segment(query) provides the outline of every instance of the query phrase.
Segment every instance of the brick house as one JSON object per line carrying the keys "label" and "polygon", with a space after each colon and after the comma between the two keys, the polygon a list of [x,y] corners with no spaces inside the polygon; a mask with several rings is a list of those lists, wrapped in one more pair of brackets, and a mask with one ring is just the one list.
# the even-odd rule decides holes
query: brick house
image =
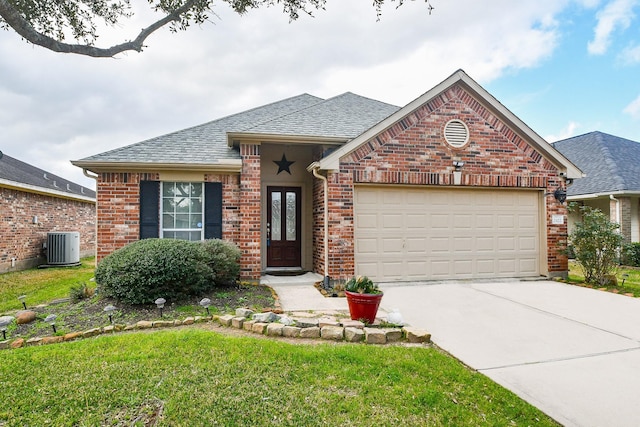
{"label": "brick house", "polygon": [[139,238],[160,237],[198,239],[217,237],[235,242],[242,249],[241,276],[253,280],[272,270],[312,270],[336,280],[363,273],[379,281],[511,277],[553,276],[566,274],[567,260],[563,253],[567,234],[566,207],[553,197],[565,190],[565,180],[581,176],[581,171],[560,154],[461,70],[402,108],[348,93],[327,100],[304,94],[71,163],[98,174],[98,258]]}
{"label": "brick house", "polygon": [[0,152],[0,195],[3,202],[0,209],[0,273],[29,268],[46,263],[44,248],[48,232],[57,231],[76,231],[80,233],[80,256],[89,256],[95,253],[95,192],[91,190],[23,162]]}
{"label": "brick house", "polygon": [[[608,213],[611,221],[620,225],[620,231],[626,243],[640,242],[640,143],[597,131],[555,142],[553,146],[585,172],[586,176],[577,180],[568,188],[567,199]],[[581,221],[580,212],[573,212],[568,215],[569,231],[575,223]]]}

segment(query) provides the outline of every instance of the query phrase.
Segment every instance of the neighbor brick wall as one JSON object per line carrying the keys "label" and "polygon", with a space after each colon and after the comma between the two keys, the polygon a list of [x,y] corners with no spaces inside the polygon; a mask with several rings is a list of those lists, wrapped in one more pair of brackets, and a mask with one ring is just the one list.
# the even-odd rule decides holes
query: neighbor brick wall
{"label": "neighbor brick wall", "polygon": [[[455,85],[413,112],[402,120],[360,146],[357,150],[342,158],[339,171],[329,173],[330,240],[330,276],[335,277],[348,277],[354,273],[354,234],[353,193],[354,183],[368,183],[442,186],[453,185],[453,160],[464,161],[461,185],[469,187],[536,188],[551,194],[559,186],[563,186],[557,169],[523,139],[471,96],[460,85]],[[567,272],[567,259],[563,252],[566,246],[567,224],[551,225],[553,214],[567,215],[566,206],[560,204],[549,194],[546,198],[547,267],[551,275]],[[455,149],[445,143],[443,129],[446,123],[455,117],[464,121],[470,129],[470,144],[464,148]]]}
{"label": "neighbor brick wall", "polygon": [[[159,171],[150,173],[101,173],[98,178],[97,190],[98,210],[98,260],[129,243],[139,240],[140,198],[140,180],[159,181],[160,177]],[[239,205],[240,193],[239,178],[237,174],[205,174],[205,182],[221,182],[223,195],[223,223],[222,238],[238,244],[240,235],[239,228]]]}
{"label": "neighbor brick wall", "polygon": [[[95,246],[95,203],[72,200],[4,188],[0,188],[0,199],[3,203],[0,207],[0,272],[22,269],[46,263],[45,253],[42,247],[47,238],[47,232],[56,231],[78,231],[80,235],[80,256],[86,256],[93,255]],[[15,258],[15,267],[11,267],[12,258]],[[37,224],[33,223],[33,216],[37,216]]]}

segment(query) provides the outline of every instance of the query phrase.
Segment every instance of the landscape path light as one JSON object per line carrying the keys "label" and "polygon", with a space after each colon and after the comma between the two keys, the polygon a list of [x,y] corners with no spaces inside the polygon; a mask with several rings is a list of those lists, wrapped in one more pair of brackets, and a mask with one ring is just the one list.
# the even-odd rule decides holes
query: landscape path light
{"label": "landscape path light", "polygon": [[163,298],[159,298],[155,300],[155,303],[160,312],[160,317],[163,317],[163,309],[166,302],[167,301]]}
{"label": "landscape path light", "polygon": [[26,311],[27,308],[25,300],[26,299],[26,295],[21,295],[17,297],[21,302],[23,306],[23,307]]}
{"label": "landscape path light", "polygon": [[629,274],[625,273],[626,274],[622,274],[622,279],[623,277],[622,284],[620,285],[624,286],[625,281],[629,276]]}
{"label": "landscape path light", "polygon": [[12,319],[8,318],[2,318],[4,319],[0,319],[0,331],[2,331],[3,340],[6,340],[6,333],[8,326],[12,321]]}
{"label": "landscape path light", "polygon": [[198,303],[203,307],[204,307],[207,313],[207,315],[210,315],[209,308],[209,307],[211,304],[211,300],[208,298],[204,298]]}
{"label": "landscape path light", "polygon": [[44,320],[45,322],[50,324],[52,327],[54,334],[57,333],[55,322],[57,318],[57,315],[55,314],[49,314]]}
{"label": "landscape path light", "polygon": [[116,309],[116,307],[110,304],[105,307],[104,307],[103,311],[108,315],[110,324],[113,324],[113,317],[112,319],[113,313]]}

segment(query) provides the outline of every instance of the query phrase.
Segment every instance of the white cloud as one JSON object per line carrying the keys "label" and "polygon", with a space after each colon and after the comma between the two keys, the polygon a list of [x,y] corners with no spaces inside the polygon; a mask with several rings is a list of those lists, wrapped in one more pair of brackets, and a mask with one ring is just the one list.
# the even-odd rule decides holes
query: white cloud
{"label": "white cloud", "polygon": [[[438,1],[434,13],[429,17],[424,2],[407,2],[397,10],[391,5],[385,6],[381,21],[376,22],[375,11],[368,2],[332,0],[328,2],[326,11],[318,11],[315,18],[302,17],[291,24],[278,7],[252,11],[244,16],[235,15],[226,4],[219,4],[214,22],[176,34],[161,30],[149,37],[144,53],[120,55],[118,59],[96,59],[57,54],[25,44],[16,34],[4,31],[0,35],[0,149],[14,157],[78,182],[87,183],[81,170],[70,165],[69,160],[78,159],[304,92],[327,98],[348,91],[399,105],[406,104],[461,67],[483,85],[516,70],[540,67],[552,56],[560,38],[557,16],[570,4],[570,0],[528,0],[515,3],[511,0],[480,2],[474,0]],[[98,40],[107,44],[133,37],[131,31],[116,28],[116,32]],[[141,15],[128,28],[140,28],[149,25],[148,15]]]}
{"label": "white cloud", "polygon": [[618,57],[619,61],[626,65],[631,65],[635,64],[640,63],[640,45],[630,45],[623,50]]}
{"label": "white cloud", "polygon": [[572,121],[559,131],[559,132],[555,134],[545,136],[545,140],[549,142],[554,142],[566,139],[576,135],[578,130],[582,127],[579,123]]}
{"label": "white cloud", "polygon": [[633,9],[638,4],[638,0],[612,0],[602,9],[596,15],[598,21],[594,31],[594,39],[588,43],[588,53],[595,55],[605,54],[611,43],[612,33],[617,29],[624,30],[628,28],[634,18]]}
{"label": "white cloud", "polygon": [[624,108],[623,112],[629,115],[633,118],[637,120],[638,119],[640,119],[640,95],[637,95],[639,96]]}

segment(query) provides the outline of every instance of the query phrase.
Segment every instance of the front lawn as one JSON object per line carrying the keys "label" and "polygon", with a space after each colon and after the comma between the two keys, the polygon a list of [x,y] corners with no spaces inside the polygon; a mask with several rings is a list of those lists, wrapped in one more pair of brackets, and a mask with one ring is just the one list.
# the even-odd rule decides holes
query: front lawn
{"label": "front lawn", "polygon": [[95,263],[95,257],[81,259],[81,266],[73,267],[37,268],[21,271],[0,274],[0,313],[15,309],[21,306],[20,301],[16,298],[21,295],[26,295],[26,302],[28,306],[33,306],[69,296],[70,288],[89,281],[94,275]]}
{"label": "front lawn", "polygon": [[575,261],[569,261],[569,282],[595,288],[605,288],[610,291],[622,294],[633,294],[634,297],[640,297],[640,269],[638,268],[624,266],[620,266],[616,274],[618,285],[596,286],[598,285],[586,285],[584,282],[584,276],[580,267]]}
{"label": "front lawn", "polygon": [[100,337],[55,345],[25,348],[1,352],[0,385],[3,395],[0,411],[0,426],[40,425],[77,426],[83,425],[128,426],[160,425],[164,426],[261,425],[312,426],[470,425],[557,425],[554,421],[510,392],[434,348],[340,344],[292,344],[263,338],[228,336],[197,327]]}

